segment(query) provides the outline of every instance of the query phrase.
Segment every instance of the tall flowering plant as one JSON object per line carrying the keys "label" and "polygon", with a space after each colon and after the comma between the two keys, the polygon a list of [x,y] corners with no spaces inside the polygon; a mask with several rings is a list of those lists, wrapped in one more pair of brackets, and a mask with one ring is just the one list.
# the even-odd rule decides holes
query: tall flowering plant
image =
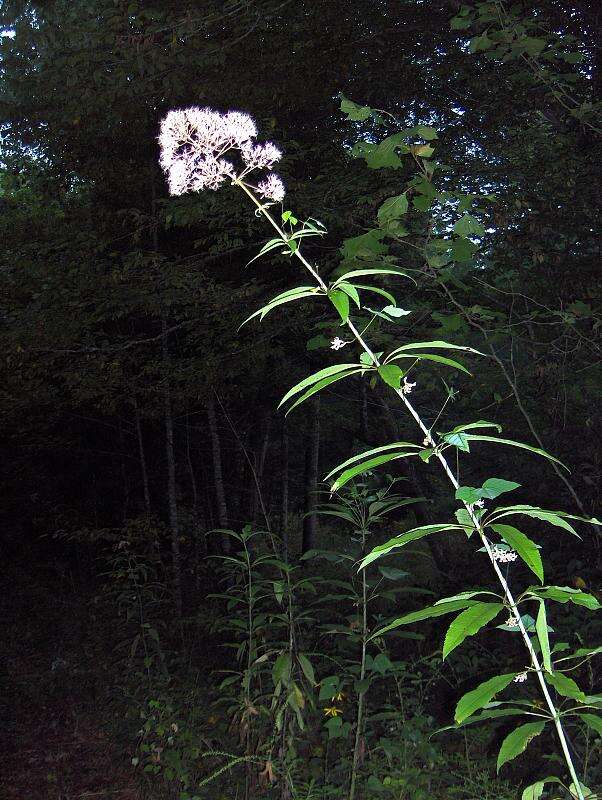
{"label": "tall flowering plant", "polygon": [[[456,612],[443,642],[443,658],[502,614],[506,616],[502,628],[522,637],[527,661],[511,672],[488,679],[460,698],[454,714],[457,726],[504,716],[528,717],[503,740],[498,757],[498,769],[524,751],[548,724],[554,726],[570,778],[569,793],[579,800],[594,796],[580,781],[566,733],[567,720],[582,722],[600,734],[602,723],[596,713],[602,698],[588,696],[562,671],[602,650],[582,648],[570,656],[550,642],[546,600],[599,609],[595,596],[571,587],[545,585],[540,548],[531,538],[507,522],[521,516],[545,522],[576,536],[572,515],[525,504],[489,507],[490,502],[520,486],[512,481],[491,477],[479,487],[462,486],[448,456],[469,452],[472,442],[487,442],[517,447],[554,461],[554,457],[539,448],[494,435],[501,431],[498,425],[478,419],[440,433],[427,424],[409,397],[418,382],[412,379],[423,360],[464,372],[469,372],[456,354],[483,355],[472,348],[442,341],[410,342],[380,353],[368,342],[366,332],[377,317],[392,322],[406,314],[389,290],[363,281],[384,276],[409,277],[388,258],[377,260],[380,244],[387,236],[403,236],[401,223],[413,195],[421,196],[423,211],[438,194],[432,183],[437,164],[432,160],[436,130],[425,125],[399,132],[379,142],[359,142],[354,151],[372,167],[391,166],[405,154],[412,158],[418,171],[403,193],[385,201],[378,212],[379,229],[350,241],[356,254],[367,247],[368,260],[356,259],[351,270],[327,283],[300,248],[304,237],[324,235],[325,229],[315,219],[300,223],[290,210],[276,216],[272,207],[284,199],[285,187],[272,168],[282,155],[273,143],[256,143],[257,128],[251,117],[242,113],[193,108],[170,111],[160,125],[161,162],[172,194],[220,188],[226,181],[242,190],[276,233],[256,257],[276,249],[297,259],[313,282],[283,291],[244,321],[265,316],[279,306],[306,299],[329,301],[347,333],[332,340],[332,351],[355,346],[359,358],[323,368],[291,388],[279,403],[291,410],[321,390],[354,374],[382,382],[395,394],[419,430],[419,442],[404,441],[385,444],[345,460],[327,476],[333,492],[360,474],[397,459],[412,458],[438,462],[460,503],[453,521],[414,527],[373,550],[362,559],[362,568],[391,552],[433,534],[460,533],[478,542],[496,579],[499,591],[470,590],[440,600],[430,607],[402,616],[372,634],[374,639],[395,628]],[[472,240],[481,223],[467,212],[455,223],[453,239],[428,242],[424,250],[428,265],[443,257],[446,251],[471,252]],[[538,683],[544,702],[494,701],[494,697],[514,683],[524,683],[530,677]],[[520,558],[539,582],[516,593],[510,586],[507,567]],[[342,106],[352,120],[372,119],[377,126],[384,119],[380,113],[344,100]],[[522,793],[525,800],[539,800],[547,782],[563,783],[551,776],[533,784]],[[365,295],[384,298],[388,304],[379,310],[365,304]],[[361,331],[356,318],[368,314],[371,318]],[[535,611],[535,618],[524,611],[525,605]]]}

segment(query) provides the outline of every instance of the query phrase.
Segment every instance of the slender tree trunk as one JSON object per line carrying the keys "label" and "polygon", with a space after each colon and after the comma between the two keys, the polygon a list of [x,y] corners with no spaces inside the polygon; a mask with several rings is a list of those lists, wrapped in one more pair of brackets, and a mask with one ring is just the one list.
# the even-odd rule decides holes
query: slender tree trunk
{"label": "slender tree trunk", "polygon": [[191,443],[190,426],[187,419],[186,430],[186,449],[188,466],[193,500],[191,513],[192,521],[192,531],[194,554],[194,575],[195,589],[200,591],[200,563],[202,558],[206,556],[205,527],[201,520],[201,513],[199,507],[199,501],[197,484],[191,452]]}
{"label": "slender tree trunk", "polygon": [[169,356],[166,337],[167,323],[165,314],[162,314],[162,347],[163,361],[166,374],[163,392],[165,421],[167,469],[168,483],[168,502],[171,537],[172,567],[172,575],[174,599],[178,616],[182,617],[182,594],[181,563],[179,543],[179,529],[176,487],[176,468],[174,444],[173,417],[168,367],[169,367]]}
{"label": "slender tree trunk", "polygon": [[129,480],[125,465],[125,457],[126,447],[123,434],[122,421],[120,417],[118,420],[119,440],[121,452],[120,463],[121,481],[123,488],[123,518],[124,524],[127,519],[130,495],[129,486]]}
{"label": "slender tree trunk", "polygon": [[252,519],[254,523],[258,521],[262,491],[262,477],[264,472],[270,439],[270,421],[268,416],[262,418],[261,431],[262,435],[259,448],[255,453],[253,458],[258,489],[254,494]]}
{"label": "slender tree trunk", "polygon": [[[210,393],[207,403],[207,416],[211,442],[212,446],[214,482],[215,492],[217,503],[217,514],[219,527],[223,529],[229,529],[229,524],[228,513],[224,483],[223,478],[221,445],[218,430],[214,394]],[[230,548],[229,537],[223,536],[223,548],[228,553]]]}
{"label": "slender tree trunk", "polygon": [[138,445],[141,471],[143,486],[145,508],[147,515],[151,515],[151,507],[149,485],[146,459],[142,434],[140,414],[136,396],[134,394],[134,400],[135,422]]}
{"label": "slender tree trunk", "polygon": [[311,410],[310,430],[305,459],[305,515],[303,524],[302,545],[302,554],[316,547],[317,527],[317,517],[315,510],[317,503],[316,493],[318,482],[320,435],[320,423],[319,416],[320,402],[319,398],[315,398],[310,406]]}

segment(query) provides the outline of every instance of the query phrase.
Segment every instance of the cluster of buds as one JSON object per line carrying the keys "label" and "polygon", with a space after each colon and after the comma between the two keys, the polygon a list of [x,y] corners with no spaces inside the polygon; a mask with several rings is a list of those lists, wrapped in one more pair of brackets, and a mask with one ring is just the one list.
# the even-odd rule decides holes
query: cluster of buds
{"label": "cluster of buds", "polygon": [[502,563],[507,563],[515,561],[517,558],[517,554],[515,551],[502,548],[496,545],[492,549],[492,556],[495,561]]}
{"label": "cluster of buds", "polygon": [[[175,195],[207,189],[217,190],[227,179],[240,181],[252,171],[260,169],[271,170],[274,163],[280,159],[282,154],[273,143],[257,144],[254,140],[257,135],[257,128],[253,119],[247,114],[240,112],[230,112],[223,114],[209,108],[190,107],[171,111],[161,120],[159,137],[161,166],[166,174],[170,194]],[[284,198],[285,190],[282,181],[276,174],[270,172],[256,187],[250,186],[266,200],[279,202]],[[239,152],[244,167],[238,171],[233,163],[223,156],[233,150]]]}

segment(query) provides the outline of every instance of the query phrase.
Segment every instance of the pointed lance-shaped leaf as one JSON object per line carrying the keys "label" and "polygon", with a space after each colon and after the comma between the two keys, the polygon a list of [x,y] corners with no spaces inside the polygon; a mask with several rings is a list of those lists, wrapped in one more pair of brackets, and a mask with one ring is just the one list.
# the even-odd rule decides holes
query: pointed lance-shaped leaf
{"label": "pointed lance-shaped leaf", "polygon": [[325,368],[304,379],[290,389],[281,400],[278,406],[278,409],[291,398],[295,395],[301,392],[308,387],[320,381],[324,378],[329,376],[348,371],[355,370],[359,368],[363,368],[361,364],[353,363],[344,363],[342,364],[336,364]]}
{"label": "pointed lance-shaped leaf", "polygon": [[512,526],[501,524],[492,524],[491,528],[503,538],[517,553],[523,561],[532,571],[538,578],[543,585],[544,580],[544,574],[542,561],[537,545],[523,533]]}
{"label": "pointed lance-shaped leaf", "polygon": [[443,647],[443,660],[469,636],[473,635],[498,615],[505,606],[501,603],[492,603],[478,602],[473,606],[462,611],[453,621],[450,625],[446,634]]}
{"label": "pointed lance-shaped leaf", "polygon": [[475,688],[461,697],[456,707],[454,718],[457,723],[461,723],[479,709],[487,705],[493,698],[498,693],[508,686],[514,679],[518,673],[509,673],[493,677],[480,684]]}
{"label": "pointed lance-shaped leaf", "polygon": [[523,724],[510,733],[503,741],[498,755],[497,764],[497,771],[499,772],[502,766],[525,751],[528,745],[532,739],[541,734],[547,722],[543,721]]}

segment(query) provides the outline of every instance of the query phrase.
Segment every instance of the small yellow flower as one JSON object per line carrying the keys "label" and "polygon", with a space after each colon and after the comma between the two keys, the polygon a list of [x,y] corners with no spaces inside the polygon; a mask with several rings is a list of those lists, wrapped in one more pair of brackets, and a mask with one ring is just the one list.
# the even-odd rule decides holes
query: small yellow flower
{"label": "small yellow flower", "polygon": [[343,714],[342,710],[335,706],[330,706],[323,709],[325,716],[334,718]]}
{"label": "small yellow flower", "polygon": [[332,702],[339,702],[344,700],[345,696],[345,694],[341,691],[337,693],[331,698]]}

